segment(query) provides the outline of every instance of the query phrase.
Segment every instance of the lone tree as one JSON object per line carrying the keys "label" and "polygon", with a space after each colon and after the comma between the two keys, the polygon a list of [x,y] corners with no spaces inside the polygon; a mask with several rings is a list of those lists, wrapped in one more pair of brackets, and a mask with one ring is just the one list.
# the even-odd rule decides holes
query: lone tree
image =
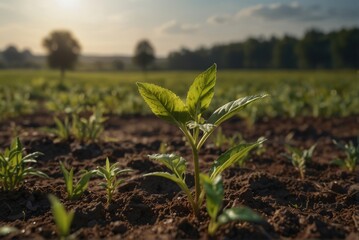
{"label": "lone tree", "polygon": [[77,40],[75,39],[69,31],[53,31],[50,35],[43,40],[43,45],[48,52],[48,63],[51,68],[56,68],[60,69],[61,75],[61,81],[63,81],[65,75],[65,71],[69,69],[73,69],[74,66],[77,61],[78,57],[80,53],[81,47]]}
{"label": "lone tree", "polygon": [[154,49],[148,40],[141,40],[137,45],[135,49],[135,54],[133,58],[133,62],[138,66],[144,71],[146,71],[148,66],[155,60],[155,53]]}

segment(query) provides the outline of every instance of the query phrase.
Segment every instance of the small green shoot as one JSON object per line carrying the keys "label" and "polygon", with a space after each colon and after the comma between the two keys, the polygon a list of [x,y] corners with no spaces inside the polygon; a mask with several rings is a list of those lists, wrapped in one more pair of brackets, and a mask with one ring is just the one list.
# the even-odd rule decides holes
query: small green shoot
{"label": "small green shoot", "polygon": [[348,143],[344,143],[338,142],[335,140],[333,140],[333,143],[340,149],[345,152],[346,156],[346,158],[342,160],[343,159],[337,159],[332,161],[332,163],[337,165],[351,172],[354,172],[356,167],[359,163],[359,135],[357,138],[357,143],[356,147],[352,140]]}
{"label": "small green shoot", "polygon": [[53,132],[57,137],[59,140],[64,141],[68,140],[70,138],[71,134],[71,127],[68,116],[66,116],[63,122],[60,119],[56,117],[54,119],[55,125],[56,123],[56,128],[52,130],[52,134]]}
{"label": "small green shoot", "polygon": [[93,172],[92,171],[82,170],[82,173],[80,178],[76,183],[75,185],[74,180],[74,175],[72,166],[70,170],[66,169],[66,168],[62,162],[60,162],[60,168],[63,174],[65,182],[67,194],[69,199],[71,200],[75,199],[79,197],[85,192],[88,187],[88,184],[90,179],[93,174]]}
{"label": "small green shoot", "polygon": [[[216,66],[214,63],[211,67],[196,77],[188,91],[186,101],[182,101],[176,94],[169,90],[161,87],[154,84],[137,82],[139,92],[154,114],[160,118],[169,122],[177,126],[183,133],[192,151],[192,159],[194,167],[194,172],[195,190],[194,197],[183,179],[186,174],[185,160],[180,156],[173,154],[158,154],[150,155],[150,158],[159,161],[168,167],[172,173],[164,172],[156,172],[143,175],[145,176],[157,176],[164,177],[177,183],[186,194],[191,205],[195,215],[198,216],[199,208],[202,203],[204,196],[203,188],[200,183],[199,151],[207,140],[217,127],[225,121],[234,116],[241,110],[251,103],[269,96],[267,94],[263,94],[245,97],[227,103],[220,107],[211,114],[207,120],[203,118],[203,114],[208,108],[214,95],[214,89],[216,82]],[[210,178],[213,179],[223,171],[246,156],[248,152],[255,148],[265,140],[259,140],[251,144],[240,144],[233,147],[218,158],[214,163],[210,171]]]}
{"label": "small green shoot", "polygon": [[303,151],[297,148],[287,145],[286,148],[290,155],[286,154],[284,154],[292,163],[295,168],[299,171],[301,179],[305,179],[306,165],[307,163],[312,161],[313,152],[314,152],[316,145],[314,144],[308,149],[303,150]]}
{"label": "small green shoot", "polygon": [[6,149],[4,153],[0,153],[0,185],[3,190],[8,191],[12,191],[19,187],[23,184],[25,178],[29,175],[34,175],[40,177],[49,178],[46,174],[32,167],[28,166],[29,163],[37,163],[36,158],[43,154],[39,152],[36,152],[23,156],[24,149],[18,137],[12,141],[11,147]]}
{"label": "small green shoot", "polygon": [[86,142],[93,141],[97,140],[100,135],[103,131],[104,130],[103,123],[105,122],[106,118],[103,117],[101,112],[99,111],[95,111],[89,118],[85,118],[83,117],[79,118],[78,116],[74,114],[73,116],[72,123],[72,133],[76,139],[82,142]]}
{"label": "small green shoot", "polygon": [[211,219],[208,228],[208,232],[210,236],[214,235],[217,230],[219,226],[229,222],[235,221],[262,222],[262,217],[256,213],[251,209],[243,206],[230,208],[231,209],[225,209],[221,211],[223,200],[224,194],[224,190],[221,175],[218,175],[213,179],[206,175],[202,174],[200,176],[204,189],[206,196],[206,206],[207,212]]}
{"label": "small green shoot", "polygon": [[73,220],[74,214],[74,210],[70,210],[68,213],[65,208],[58,198],[53,195],[49,195],[48,197],[50,201],[53,217],[57,228],[58,234],[61,240],[64,240],[69,238],[71,226]]}
{"label": "small green shoot", "polygon": [[99,185],[106,189],[107,195],[107,205],[108,203],[109,205],[112,200],[113,195],[117,189],[120,184],[124,182],[124,180],[122,179],[118,179],[118,175],[119,175],[132,171],[131,169],[122,169],[122,171],[119,167],[119,163],[115,163],[111,165],[108,158],[107,157],[105,167],[98,167],[96,168],[98,169],[94,170],[94,173],[101,177],[105,178],[105,182]]}

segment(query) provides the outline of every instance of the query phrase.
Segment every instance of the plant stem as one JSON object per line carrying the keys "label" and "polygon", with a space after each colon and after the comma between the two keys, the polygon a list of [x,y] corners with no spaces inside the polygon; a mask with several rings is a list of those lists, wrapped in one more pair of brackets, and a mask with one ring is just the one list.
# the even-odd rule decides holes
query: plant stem
{"label": "plant stem", "polygon": [[[196,148],[195,147],[192,149],[193,155],[194,166],[194,170],[195,188],[195,200],[194,200],[197,206],[198,206],[199,202],[200,191],[201,191],[200,183],[199,172],[200,174],[199,165],[199,161],[198,152]],[[198,213],[194,213],[197,215],[198,215]]]}

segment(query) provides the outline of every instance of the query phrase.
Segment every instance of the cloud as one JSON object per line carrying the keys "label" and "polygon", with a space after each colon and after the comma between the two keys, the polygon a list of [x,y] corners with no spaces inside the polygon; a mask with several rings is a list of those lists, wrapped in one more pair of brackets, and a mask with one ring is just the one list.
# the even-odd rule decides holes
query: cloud
{"label": "cloud", "polygon": [[158,28],[158,31],[161,33],[174,34],[187,34],[194,33],[198,31],[200,27],[198,24],[191,24],[193,25],[187,24],[181,24],[174,20],[164,23],[164,24]]}
{"label": "cloud", "polygon": [[212,24],[218,25],[219,24],[223,24],[228,22],[232,20],[233,16],[227,15],[216,15],[212,16],[207,19],[207,23]]}
{"label": "cloud", "polygon": [[235,17],[238,18],[249,17],[258,18],[266,20],[272,20],[276,21],[283,20],[306,21],[316,21],[328,19],[349,19],[355,17],[357,17],[355,11],[348,9],[334,9],[324,8],[318,5],[303,6],[296,2],[290,3],[282,3],[264,4],[260,4],[245,8],[241,10],[237,13]]}

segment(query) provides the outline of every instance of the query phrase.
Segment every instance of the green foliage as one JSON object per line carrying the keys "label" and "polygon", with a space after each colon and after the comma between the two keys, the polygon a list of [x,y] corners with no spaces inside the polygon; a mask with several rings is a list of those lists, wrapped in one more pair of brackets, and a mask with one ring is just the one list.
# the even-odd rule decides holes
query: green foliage
{"label": "green foliage", "polygon": [[[199,151],[208,138],[219,125],[236,114],[248,104],[268,96],[265,94],[241,98],[226,104],[214,111],[207,121],[201,116],[205,110],[209,107],[214,95],[214,87],[216,83],[216,66],[215,64],[195,78],[187,94],[186,102],[183,102],[176,94],[169,90],[150,83],[137,83],[138,88],[141,95],[152,111],[157,116],[177,126],[184,134],[193,154],[195,189],[194,197],[185,182],[186,169],[185,160],[180,156],[173,154],[160,154],[150,155],[151,158],[160,162],[166,166],[172,173],[164,172],[158,172],[146,174],[145,176],[161,176],[176,182],[186,194],[195,214],[197,215],[204,196],[203,189],[200,184],[199,173],[200,175],[199,162]],[[256,147],[263,142],[262,140],[252,144],[241,144],[234,147],[219,157],[214,163],[211,169],[211,178],[214,178],[227,168],[239,161],[246,156],[248,152]]]}
{"label": "green foliage", "polygon": [[33,175],[41,177],[48,178],[46,174],[32,167],[28,166],[29,163],[37,163],[36,158],[43,154],[39,152],[36,152],[23,156],[24,149],[18,137],[12,141],[10,148],[5,149],[5,153],[0,153],[0,185],[4,191],[5,190],[12,191],[19,187],[23,184],[25,178],[29,175]]}
{"label": "green foliage", "polygon": [[295,168],[299,171],[301,179],[305,179],[306,164],[311,161],[312,161],[312,156],[315,149],[316,145],[313,145],[308,149],[301,150],[297,148],[287,145],[286,148],[290,155],[285,154],[285,155],[292,163]]}
{"label": "green foliage", "polygon": [[54,119],[55,125],[56,123],[56,128],[52,130],[52,134],[53,132],[57,137],[59,139],[63,141],[65,141],[69,139],[71,134],[71,126],[69,122],[69,118],[70,117],[66,116],[63,122],[58,118],[56,116]]}
{"label": "green foliage", "polygon": [[99,185],[106,189],[107,195],[107,205],[111,202],[113,195],[117,189],[120,184],[124,182],[124,179],[118,179],[118,176],[125,173],[132,171],[131,169],[124,169],[120,170],[119,163],[115,163],[111,165],[108,158],[107,157],[105,167],[97,167],[97,169],[93,171],[96,174],[101,177],[106,181],[104,182]]}
{"label": "green foliage", "polygon": [[72,168],[68,171],[62,162],[60,162],[60,168],[63,174],[65,182],[67,194],[70,200],[75,199],[79,197],[87,190],[89,181],[94,172],[90,171],[84,170],[81,171],[81,175],[79,179],[75,184],[74,181],[74,177],[73,168],[71,167]]}
{"label": "green foliage", "polygon": [[15,233],[19,231],[17,228],[9,226],[1,226],[0,229],[0,237],[3,236],[5,236],[11,233]]}
{"label": "green foliage", "polygon": [[89,118],[80,117],[80,119],[77,115],[73,115],[72,130],[72,132],[75,138],[82,142],[85,141],[93,141],[97,140],[100,134],[102,133],[104,129],[103,124],[106,119],[101,115],[103,114],[99,111],[95,111]]}
{"label": "green foliage", "polygon": [[211,219],[208,228],[208,232],[210,235],[214,235],[219,226],[232,221],[239,221],[258,222],[262,221],[262,217],[249,208],[244,206],[231,208],[229,209],[224,209],[220,215],[219,214],[221,211],[223,200],[224,195],[224,191],[222,179],[220,174],[213,178],[203,174],[200,175],[206,196],[206,206],[207,212]]}
{"label": "green foliage", "polygon": [[66,141],[72,136],[79,141],[84,142],[92,142],[97,140],[104,129],[103,124],[106,120],[102,115],[101,111],[95,111],[89,118],[81,117],[74,113],[72,115],[71,120],[67,115],[62,122],[57,116],[54,119],[56,125],[56,129],[50,131],[55,134],[59,140]]}
{"label": "green foliage", "polygon": [[343,159],[337,159],[332,161],[332,163],[337,165],[352,172],[354,172],[356,167],[359,163],[359,135],[357,138],[357,145],[355,145],[352,140],[348,143],[343,143],[333,140],[333,143],[340,149],[345,152],[346,156],[346,158],[342,160]]}
{"label": "green foliage", "polygon": [[49,195],[48,197],[50,201],[51,205],[52,213],[57,229],[60,239],[66,239],[69,237],[72,223],[74,215],[74,210],[70,210],[68,213],[65,208],[58,198],[53,195]]}

